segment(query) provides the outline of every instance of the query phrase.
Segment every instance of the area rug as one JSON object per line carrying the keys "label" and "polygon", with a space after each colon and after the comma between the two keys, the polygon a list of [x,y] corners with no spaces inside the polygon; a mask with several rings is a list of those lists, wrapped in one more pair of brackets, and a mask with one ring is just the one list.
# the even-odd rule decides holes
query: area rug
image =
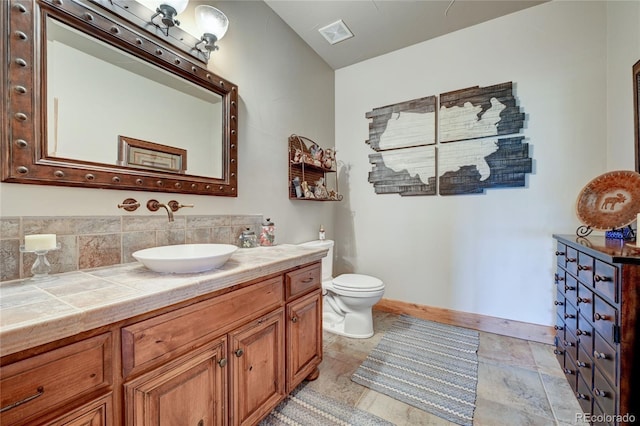
{"label": "area rug", "polygon": [[382,339],[352,376],[352,381],[460,425],[472,425],[475,407],[477,380],[479,335],[477,331],[419,319],[402,314],[385,334]]}
{"label": "area rug", "polygon": [[308,387],[305,382],[288,395],[258,426],[282,426],[286,425],[313,426],[333,426],[393,426],[393,424],[372,414],[358,409],[331,398],[324,396]]}

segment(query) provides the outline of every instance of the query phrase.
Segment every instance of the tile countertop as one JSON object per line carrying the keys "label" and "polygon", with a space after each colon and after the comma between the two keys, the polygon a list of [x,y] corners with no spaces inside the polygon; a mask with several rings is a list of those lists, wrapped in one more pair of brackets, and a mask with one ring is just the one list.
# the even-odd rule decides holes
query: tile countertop
{"label": "tile countertop", "polygon": [[8,281],[0,284],[0,357],[145,313],[221,289],[279,272],[321,259],[326,255],[327,249],[305,247],[284,244],[279,246],[238,249],[221,268],[207,272],[188,274],[164,274],[151,271],[138,262],[97,269],[56,274],[57,279],[39,283],[27,280]]}

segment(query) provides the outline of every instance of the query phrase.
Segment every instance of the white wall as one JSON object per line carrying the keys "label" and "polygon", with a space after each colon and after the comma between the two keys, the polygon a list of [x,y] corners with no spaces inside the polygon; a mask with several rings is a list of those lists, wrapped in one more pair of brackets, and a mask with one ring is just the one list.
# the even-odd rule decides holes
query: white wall
{"label": "white wall", "polygon": [[[586,183],[610,167],[633,168],[631,101],[611,102],[608,97],[607,83],[631,96],[631,82],[619,83],[618,76],[606,72],[622,72],[630,76],[633,52],[638,57],[638,2],[620,2],[610,6],[602,2],[550,2],[336,71],[336,145],[343,163],[341,187],[346,196],[335,212],[338,237],[336,272],[351,271],[376,275],[386,283],[385,298],[541,324],[554,323],[554,233],[573,233],[579,224],[574,211],[575,198]],[[529,142],[534,165],[526,188],[492,189],[482,195],[401,197],[397,195],[376,195],[366,178],[369,171],[368,122],[364,113],[377,107],[472,86],[486,86],[513,80],[517,99],[526,114],[525,142]],[[619,67],[608,66],[608,50],[625,38],[630,47],[615,51],[626,62]],[[607,127],[607,116],[615,116],[624,138],[606,141],[615,132]],[[608,22],[607,11],[627,17],[621,22]],[[607,25],[615,27],[615,38],[607,38]],[[615,155],[620,159],[607,161],[607,155]]]}
{"label": "white wall", "polygon": [[[329,237],[333,237],[332,203],[293,201],[288,200],[288,170],[287,137],[293,133],[308,136],[322,145],[334,146],[334,72],[269,8],[261,1],[223,2],[209,2],[225,12],[230,20],[230,27],[226,36],[219,42],[220,50],[214,53],[209,64],[210,69],[238,85],[240,100],[239,123],[239,185],[237,198],[130,191],[107,190],[4,183],[0,184],[0,216],[128,215],[116,205],[126,198],[133,197],[145,204],[151,197],[165,203],[174,198],[185,204],[195,204],[194,208],[179,211],[178,215],[224,214],[264,214],[275,222],[279,242],[300,242],[316,238],[319,225],[324,223]],[[192,9],[201,2],[191,1],[189,8],[180,18],[183,28],[193,30]],[[145,209],[139,209],[135,214],[152,214]]]}

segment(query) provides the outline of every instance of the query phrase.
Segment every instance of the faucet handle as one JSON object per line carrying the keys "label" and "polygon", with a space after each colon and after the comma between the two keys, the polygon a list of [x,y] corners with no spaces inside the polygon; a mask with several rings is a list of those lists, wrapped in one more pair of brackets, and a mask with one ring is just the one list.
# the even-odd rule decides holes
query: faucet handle
{"label": "faucet handle", "polygon": [[127,211],[131,211],[129,212],[135,211],[139,206],[140,208],[140,203],[135,200],[136,199],[130,198],[126,198],[122,203],[118,204],[118,208],[122,208]]}
{"label": "faucet handle", "polygon": [[174,200],[172,200],[168,202],[168,204],[169,208],[174,212],[178,211],[180,208],[189,207],[191,208],[194,207],[194,204],[182,204]]}
{"label": "faucet handle", "polygon": [[148,210],[153,211],[153,212],[158,211],[161,206],[161,205],[158,201],[154,199],[150,199],[149,201],[148,199],[147,206]]}

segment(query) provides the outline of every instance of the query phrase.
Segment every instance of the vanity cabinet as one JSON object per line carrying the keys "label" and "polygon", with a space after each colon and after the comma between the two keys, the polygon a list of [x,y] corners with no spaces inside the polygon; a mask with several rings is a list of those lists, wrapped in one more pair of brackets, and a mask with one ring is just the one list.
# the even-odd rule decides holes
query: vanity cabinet
{"label": "vanity cabinet", "polygon": [[316,261],[168,306],[54,342],[3,357],[0,364],[0,396],[2,404],[0,424],[10,426],[37,425],[76,426],[173,426],[256,425],[303,380],[316,378],[322,357],[322,343],[320,262]]}
{"label": "vanity cabinet", "polygon": [[[112,382],[112,333],[106,333],[70,344],[0,367],[0,398],[1,402],[0,425],[66,424],[82,424],[81,419],[93,419],[91,424],[110,424],[110,396],[108,396]],[[102,395],[102,403],[96,408],[89,404],[97,395]],[[65,424],[61,419],[52,419],[59,411],[64,411]]]}
{"label": "vanity cabinet", "polygon": [[624,242],[597,237],[581,238],[554,235],[557,241],[556,254],[557,264],[555,276],[557,316],[556,320],[555,353],[584,412],[591,415],[605,414],[603,424],[626,424],[630,414],[638,420],[640,403],[640,369],[637,361],[640,350],[640,276],[640,252],[624,246]]}

